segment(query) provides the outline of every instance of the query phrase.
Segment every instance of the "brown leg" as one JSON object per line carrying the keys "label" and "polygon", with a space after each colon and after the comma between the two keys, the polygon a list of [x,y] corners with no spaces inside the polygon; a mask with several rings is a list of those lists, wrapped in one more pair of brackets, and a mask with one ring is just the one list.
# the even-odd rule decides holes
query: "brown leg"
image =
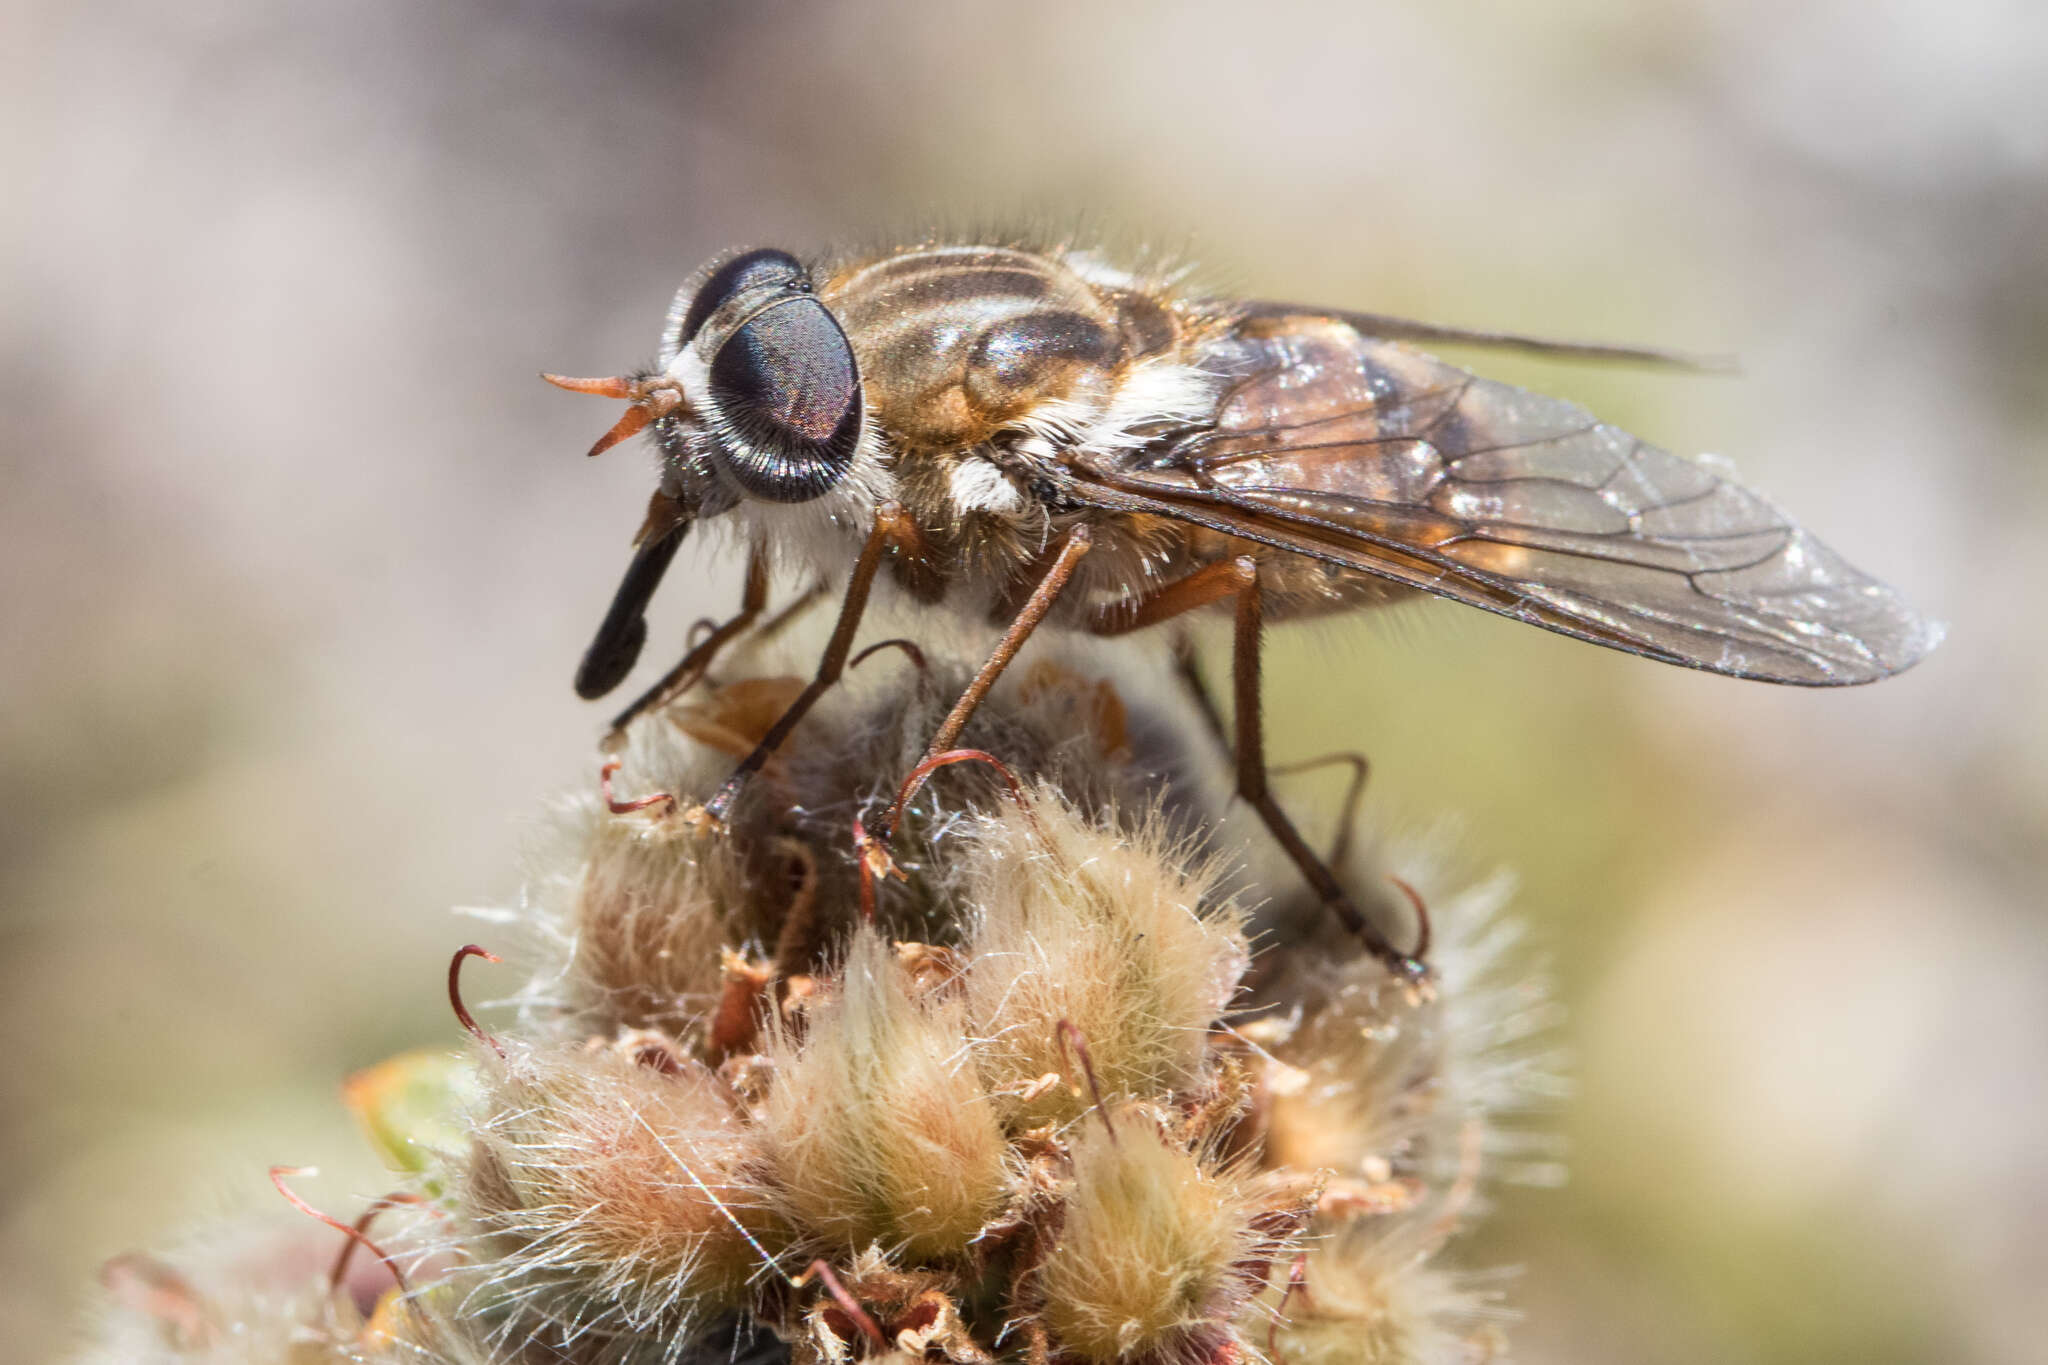
{"label": "brown leg", "polygon": [[714,821],[722,821],[747,782],[775,752],[821,696],[836,682],[842,673],[883,556],[890,546],[917,543],[917,529],[899,503],[889,502],[877,509],[875,520],[846,588],[836,626],[811,682],[703,808]]}
{"label": "brown leg", "polygon": [[[1091,634],[1115,636],[1146,628],[1239,593],[1240,579],[1234,561],[1223,561],[1205,566],[1142,595],[1099,605],[1092,609],[1088,623]],[[1184,630],[1176,631],[1172,647],[1175,672],[1191,696],[1216,742],[1229,754],[1233,748],[1212,694],[1202,676],[1191,636]]]}
{"label": "brown leg", "polygon": [[1344,872],[1349,860],[1357,810],[1370,774],[1369,760],[1362,754],[1354,751],[1345,751],[1297,763],[1268,768],[1268,774],[1283,776],[1306,772],[1340,763],[1351,765],[1352,773],[1339,809],[1339,817],[1330,851],[1324,861],[1334,874]]}
{"label": "brown leg", "polygon": [[[953,748],[958,736],[998,678],[1042,620],[1065,587],[1079,561],[1091,549],[1092,535],[1084,524],[1072,529],[1058,554],[989,657],[937,730],[926,750],[926,762]],[[900,794],[881,819],[879,838],[885,843],[893,833],[903,805],[915,791],[913,787]]]}
{"label": "brown leg", "polygon": [[1311,887],[1343,925],[1398,976],[1413,980],[1427,975],[1424,963],[1397,949],[1355,905],[1328,868],[1306,844],[1270,791],[1263,747],[1261,672],[1262,601],[1256,561],[1248,555],[1208,565],[1145,596],[1097,608],[1089,627],[1099,635],[1123,634],[1233,595],[1237,599],[1233,659],[1237,794],[1255,809]]}
{"label": "brown leg", "polygon": [[1137,597],[1128,597],[1092,608],[1088,623],[1091,633],[1102,636],[1115,636],[1130,633],[1168,620],[1198,608],[1241,593],[1243,580],[1240,565],[1251,561],[1243,557],[1208,564]]}
{"label": "brown leg", "polygon": [[648,710],[661,706],[697,684],[725,645],[747,629],[765,606],[768,592],[768,575],[765,555],[758,547],[750,556],[740,610],[736,615],[716,627],[700,643],[688,650],[682,660],[662,678],[613,719],[606,743],[614,742],[630,722]]}
{"label": "brown leg", "polygon": [[1268,828],[1324,903],[1396,976],[1412,980],[1426,977],[1427,967],[1415,958],[1398,950],[1355,905],[1326,866],[1303,841],[1287,815],[1270,793],[1263,750],[1261,674],[1262,602],[1256,562],[1247,555],[1235,560],[1241,586],[1237,601],[1233,659],[1238,793],[1260,813]]}
{"label": "brown leg", "polygon": [[829,595],[830,585],[828,580],[821,578],[761,625],[755,633],[756,643],[768,642],[778,635],[815,603]]}

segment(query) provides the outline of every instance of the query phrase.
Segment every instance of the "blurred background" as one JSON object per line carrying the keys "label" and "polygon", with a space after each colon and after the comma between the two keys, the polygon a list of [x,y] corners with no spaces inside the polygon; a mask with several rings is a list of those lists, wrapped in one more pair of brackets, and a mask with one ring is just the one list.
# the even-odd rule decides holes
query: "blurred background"
{"label": "blurred background", "polygon": [[[520,847],[550,792],[592,780],[600,713],[573,699],[568,676],[614,584],[650,482],[645,458],[581,459],[608,413],[538,384],[537,369],[608,374],[650,356],[669,291],[706,256],[733,243],[811,246],[934,221],[1075,224],[1189,257],[1210,286],[1492,327],[1740,353],[1740,377],[1695,377],[1486,359],[1492,373],[1573,395],[1663,445],[1722,453],[1842,551],[1951,624],[1949,643],[1911,675],[1847,694],[1764,688],[1654,666],[1449,607],[1283,637],[1274,667],[1275,758],[1364,746],[1381,808],[1419,826],[1453,816],[1476,866],[1508,865],[1560,977],[1578,1094],[1556,1120],[1572,1146],[1567,1186],[1508,1193],[1464,1262],[1516,1266],[1517,1356],[1532,1362],[2038,1361],[2048,1218],[2048,705],[2048,475],[2048,11],[2025,0],[1668,4],[959,4],[351,3],[30,4],[5,15],[4,461],[0,625],[0,1340],[25,1361],[66,1349],[99,1260],[222,1210],[269,1205],[268,1163],[324,1162],[328,1205],[378,1189],[335,1090],[346,1071],[453,1031],[439,989],[447,951],[476,932],[448,909],[517,897]],[[687,551],[655,618],[657,643],[733,597],[732,567]]]}

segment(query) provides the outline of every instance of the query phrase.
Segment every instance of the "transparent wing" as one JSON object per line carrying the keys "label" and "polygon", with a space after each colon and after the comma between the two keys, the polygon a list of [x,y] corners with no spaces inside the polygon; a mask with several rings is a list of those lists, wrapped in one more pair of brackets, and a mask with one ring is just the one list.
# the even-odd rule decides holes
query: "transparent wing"
{"label": "transparent wing", "polygon": [[1212,426],[1166,436],[1145,450],[1084,461],[1074,470],[1108,505],[1139,506],[1375,574],[1573,636],[1666,661],[1746,678],[1809,685],[1854,684],[1889,676],[1921,658],[1941,634],[1883,585],[1848,565],[1775,507],[1706,464],[1682,459],[1595,419],[1575,404],[1483,379],[1394,342],[1366,336],[1329,314],[1247,318],[1216,349],[1212,362],[1231,378]]}
{"label": "transparent wing", "polygon": [[1311,315],[1340,320],[1366,336],[1386,340],[1467,345],[1517,351],[1555,359],[1645,365],[1711,372],[1732,372],[1739,367],[1733,356],[1700,354],[1638,345],[1592,342],[1470,328],[1352,310],[1324,310],[1283,303],[1251,302],[1236,305],[1236,315],[1246,318],[1281,318]]}

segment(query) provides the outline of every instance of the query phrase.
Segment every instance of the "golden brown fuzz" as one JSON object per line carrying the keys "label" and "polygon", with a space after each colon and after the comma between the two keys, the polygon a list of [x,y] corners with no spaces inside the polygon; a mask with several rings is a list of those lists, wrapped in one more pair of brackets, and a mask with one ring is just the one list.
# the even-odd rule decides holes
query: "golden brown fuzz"
{"label": "golden brown fuzz", "polygon": [[801,1042],[786,1025],[773,1032],[767,1052],[776,1079],[758,1116],[780,1203],[827,1257],[844,1257],[873,1244],[900,1248],[909,1263],[957,1258],[1001,1202],[1007,1180],[1007,1147],[996,1114],[964,1045],[964,1012],[958,1000],[920,987],[894,951],[869,929],[860,931],[849,948],[833,991],[809,1007]]}
{"label": "golden brown fuzz", "polygon": [[1221,1343],[1249,1286],[1234,1268],[1255,1250],[1250,1201],[1231,1176],[1206,1167],[1200,1157],[1134,1113],[1115,1130],[1090,1122],[1072,1147],[1072,1181],[1057,1242],[1039,1270],[1036,1284],[1044,1325],[1068,1350],[1092,1362],[1131,1360],[1178,1362],[1206,1358]]}
{"label": "golden brown fuzz", "polygon": [[1168,844],[1156,821],[1083,818],[1041,785],[1027,810],[1006,803],[960,828],[955,874],[969,922],[966,948],[976,966],[966,977],[965,995],[983,1074],[1014,1129],[1072,1121],[1092,1102],[1078,1082],[1024,1095],[1039,1075],[1072,1071],[1077,1063],[1060,1027],[1067,1024],[1088,1051],[1105,1096],[1144,1097],[1193,1089],[1204,1070],[1210,1026],[1225,1013],[1249,959],[1239,911],[1217,893],[1217,871],[1210,861]]}

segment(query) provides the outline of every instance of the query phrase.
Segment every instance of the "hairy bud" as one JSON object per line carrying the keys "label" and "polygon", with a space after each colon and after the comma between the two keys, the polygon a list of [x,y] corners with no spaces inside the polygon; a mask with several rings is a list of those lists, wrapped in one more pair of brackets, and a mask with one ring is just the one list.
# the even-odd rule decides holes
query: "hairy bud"
{"label": "hairy bud", "polygon": [[831,993],[816,1000],[805,1014],[802,1041],[788,1024],[775,1028],[767,1054],[775,1077],[761,1113],[763,1145],[773,1165],[781,1202],[826,1253],[849,1254],[873,1243],[898,1247],[909,1261],[957,1258],[995,1210],[1005,1191],[1007,1143],[965,1045],[964,1009],[951,990],[919,987],[898,956],[872,929],[856,933]]}
{"label": "hairy bud", "polygon": [[975,1053],[1013,1128],[1071,1122],[1087,1103],[1077,1086],[1055,1086],[1030,1096],[1034,1078],[1069,1069],[1062,1024],[1084,1039],[1101,1085],[1109,1095],[1144,1097],[1194,1089],[1209,1057],[1208,1035],[1236,992],[1249,955],[1238,912],[1217,896],[1214,863],[1166,840],[1155,820],[1121,827],[1113,815],[1088,820],[1042,786],[1029,810],[1008,804],[961,827],[953,867],[969,922],[967,949],[975,968],[965,977],[968,1019],[982,1044]]}

